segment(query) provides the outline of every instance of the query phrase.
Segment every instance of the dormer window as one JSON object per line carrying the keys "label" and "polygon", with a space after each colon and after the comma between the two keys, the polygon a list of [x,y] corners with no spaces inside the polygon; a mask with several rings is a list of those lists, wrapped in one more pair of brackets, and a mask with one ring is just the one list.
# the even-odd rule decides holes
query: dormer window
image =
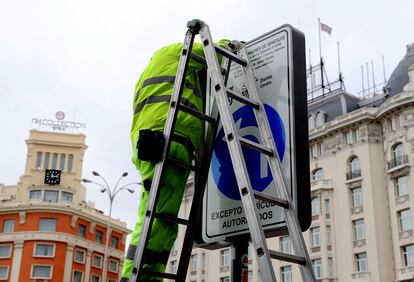
{"label": "dormer window", "polygon": [[325,122],[325,114],[322,112],[318,112],[316,116],[316,126],[320,126],[324,124]]}
{"label": "dormer window", "polygon": [[308,125],[309,129],[313,129],[315,126],[315,120],[313,115],[310,115],[308,118]]}

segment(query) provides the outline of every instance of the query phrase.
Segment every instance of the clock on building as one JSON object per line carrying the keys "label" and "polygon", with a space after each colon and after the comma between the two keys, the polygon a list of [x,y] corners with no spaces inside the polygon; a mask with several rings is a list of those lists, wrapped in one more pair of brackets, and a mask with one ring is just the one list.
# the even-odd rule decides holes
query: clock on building
{"label": "clock on building", "polygon": [[60,170],[52,169],[46,169],[45,174],[45,176],[44,183],[49,184],[60,184],[61,171]]}

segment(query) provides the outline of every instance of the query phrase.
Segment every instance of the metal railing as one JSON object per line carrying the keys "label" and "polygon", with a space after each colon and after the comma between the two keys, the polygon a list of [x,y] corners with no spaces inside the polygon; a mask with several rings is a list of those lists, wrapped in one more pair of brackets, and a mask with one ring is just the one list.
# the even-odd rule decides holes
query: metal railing
{"label": "metal railing", "polygon": [[388,162],[388,169],[391,169],[395,167],[403,165],[408,163],[408,156],[406,155],[403,155],[396,157],[392,159],[392,160]]}
{"label": "metal railing", "polygon": [[347,173],[346,174],[346,180],[348,180],[360,177],[361,175],[361,170],[354,170],[352,171],[351,171]]}

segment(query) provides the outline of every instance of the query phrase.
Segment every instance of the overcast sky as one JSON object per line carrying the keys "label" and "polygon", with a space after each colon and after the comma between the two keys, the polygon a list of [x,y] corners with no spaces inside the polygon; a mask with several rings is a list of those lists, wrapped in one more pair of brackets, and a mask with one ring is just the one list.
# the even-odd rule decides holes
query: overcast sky
{"label": "overcast sky", "polygon": [[[131,102],[136,80],[155,50],[164,45],[183,40],[188,19],[199,18],[209,24],[214,39],[228,38],[248,41],[287,22],[303,31],[306,37],[307,57],[311,48],[313,64],[318,60],[318,18],[333,29],[331,35],[322,32],[322,49],[330,81],[338,77],[337,50],[337,40],[341,44],[341,65],[347,90],[352,94],[361,91],[361,65],[374,60],[376,83],[384,81],[381,56],[385,56],[385,67],[387,78],[405,54],[406,45],[414,42],[414,4],[413,0],[339,1],[332,0],[294,1],[232,0],[178,1],[102,1],[0,0],[0,115],[2,123],[0,143],[0,183],[15,185],[24,171],[27,139],[31,128],[37,128],[32,123],[32,118],[54,118],[57,111],[65,112],[67,120],[87,123],[87,128],[81,131],[87,136],[88,149],[84,157],[83,177],[92,178],[91,171],[98,170],[112,185],[125,170],[130,173],[125,181],[138,181],[140,176],[130,162],[131,149],[129,135],[132,112]],[[126,191],[115,199],[113,215],[127,221],[129,229],[134,227],[139,192],[132,197]],[[97,208],[108,211],[108,200],[95,186],[87,185],[87,199],[95,202]]]}

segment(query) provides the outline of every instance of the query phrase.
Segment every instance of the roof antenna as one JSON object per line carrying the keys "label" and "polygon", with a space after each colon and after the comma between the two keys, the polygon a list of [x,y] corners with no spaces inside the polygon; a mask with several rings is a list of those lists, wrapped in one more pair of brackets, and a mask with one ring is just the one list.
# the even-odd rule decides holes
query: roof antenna
{"label": "roof antenna", "polygon": [[364,80],[364,76],[363,65],[361,65],[361,69],[362,85],[362,98],[364,98],[365,94]]}
{"label": "roof antenna", "polygon": [[374,94],[376,90],[375,88],[375,84],[374,69],[374,64],[372,59],[371,61],[372,73],[373,86],[373,90]]}

